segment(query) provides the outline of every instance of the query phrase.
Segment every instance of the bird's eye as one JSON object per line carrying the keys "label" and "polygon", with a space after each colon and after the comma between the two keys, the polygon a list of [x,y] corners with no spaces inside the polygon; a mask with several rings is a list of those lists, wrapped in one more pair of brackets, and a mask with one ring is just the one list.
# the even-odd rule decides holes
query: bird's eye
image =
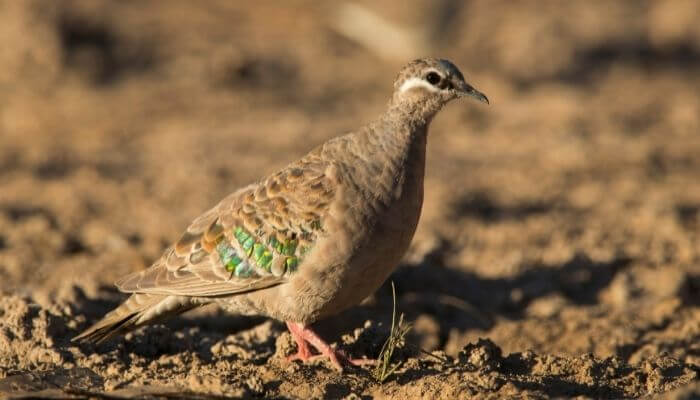
{"label": "bird's eye", "polygon": [[439,74],[435,72],[429,72],[426,76],[425,78],[430,84],[435,85],[441,81],[441,78]]}

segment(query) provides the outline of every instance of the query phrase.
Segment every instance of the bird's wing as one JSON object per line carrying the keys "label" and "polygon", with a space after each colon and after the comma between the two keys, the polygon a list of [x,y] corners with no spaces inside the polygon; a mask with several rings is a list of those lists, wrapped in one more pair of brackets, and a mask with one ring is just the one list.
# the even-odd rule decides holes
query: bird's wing
{"label": "bird's wing", "polygon": [[305,254],[313,248],[315,242],[324,235],[323,221],[336,194],[337,177],[335,164],[321,158],[321,150],[317,149],[293,164],[261,181],[234,192],[214,207],[193,221],[179,240],[165,251],[161,258],[146,270],[128,275],[115,283],[124,292],[210,297],[246,293],[282,284],[301,264]]}

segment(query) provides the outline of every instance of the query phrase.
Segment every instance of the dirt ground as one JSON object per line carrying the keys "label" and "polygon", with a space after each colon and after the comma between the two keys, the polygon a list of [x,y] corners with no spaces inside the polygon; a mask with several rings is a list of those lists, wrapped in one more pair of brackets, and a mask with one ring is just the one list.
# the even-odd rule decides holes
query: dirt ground
{"label": "dirt ground", "polygon": [[[700,29],[699,1],[434,1],[359,3],[187,1],[0,1],[0,397],[325,398],[590,398],[657,397],[687,399],[700,397]],[[117,277],[149,266],[195,217],[234,189],[278,168],[335,135],[357,128],[384,110],[396,71],[407,61],[427,54],[452,59],[491,100],[490,107],[473,102],[452,104],[435,119],[430,132],[423,218],[408,256],[394,274],[399,309],[415,326],[395,361],[403,363],[383,384],[374,380],[368,367],[339,374],[324,362],[306,365],[281,361],[294,347],[282,323],[261,318],[238,317],[208,307],[138,331],[101,346],[75,345],[69,340],[125,298],[111,284]],[[390,329],[392,302],[388,283],[360,306],[319,324],[320,332],[354,354],[376,357]]]}

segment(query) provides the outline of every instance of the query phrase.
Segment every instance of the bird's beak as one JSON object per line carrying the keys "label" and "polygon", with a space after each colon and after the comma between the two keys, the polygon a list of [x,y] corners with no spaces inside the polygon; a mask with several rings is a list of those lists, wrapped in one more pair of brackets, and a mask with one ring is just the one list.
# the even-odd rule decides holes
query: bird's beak
{"label": "bird's beak", "polygon": [[456,91],[458,98],[468,97],[472,97],[484,103],[489,104],[489,100],[485,95],[474,88],[470,85],[465,82],[461,82],[457,87]]}

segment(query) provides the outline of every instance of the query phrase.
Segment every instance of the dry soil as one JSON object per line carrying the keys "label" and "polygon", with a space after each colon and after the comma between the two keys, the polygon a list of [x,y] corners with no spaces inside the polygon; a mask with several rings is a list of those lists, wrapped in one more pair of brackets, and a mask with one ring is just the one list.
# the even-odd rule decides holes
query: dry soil
{"label": "dry soil", "polygon": [[[700,136],[700,1],[430,1],[375,3],[184,1],[145,2],[2,0],[0,10],[0,396],[61,398],[206,397],[449,399],[523,397],[635,398],[639,397],[696,398],[700,395]],[[111,286],[116,277],[147,267],[191,220],[234,189],[280,167],[333,136],[358,127],[381,112],[388,99],[394,74],[405,61],[428,54],[450,58],[492,101],[489,107],[474,102],[449,105],[433,123],[429,140],[425,206],[419,230],[405,261],[394,274],[399,309],[414,326],[405,346],[396,352],[397,371],[381,384],[365,368],[339,374],[324,362],[305,365],[281,361],[294,347],[282,324],[262,318],[243,318],[206,308],[138,331],[99,347],[73,344],[69,340],[125,298]],[[318,325],[322,333],[353,354],[376,357],[389,330],[392,302],[388,284],[362,305]]]}

